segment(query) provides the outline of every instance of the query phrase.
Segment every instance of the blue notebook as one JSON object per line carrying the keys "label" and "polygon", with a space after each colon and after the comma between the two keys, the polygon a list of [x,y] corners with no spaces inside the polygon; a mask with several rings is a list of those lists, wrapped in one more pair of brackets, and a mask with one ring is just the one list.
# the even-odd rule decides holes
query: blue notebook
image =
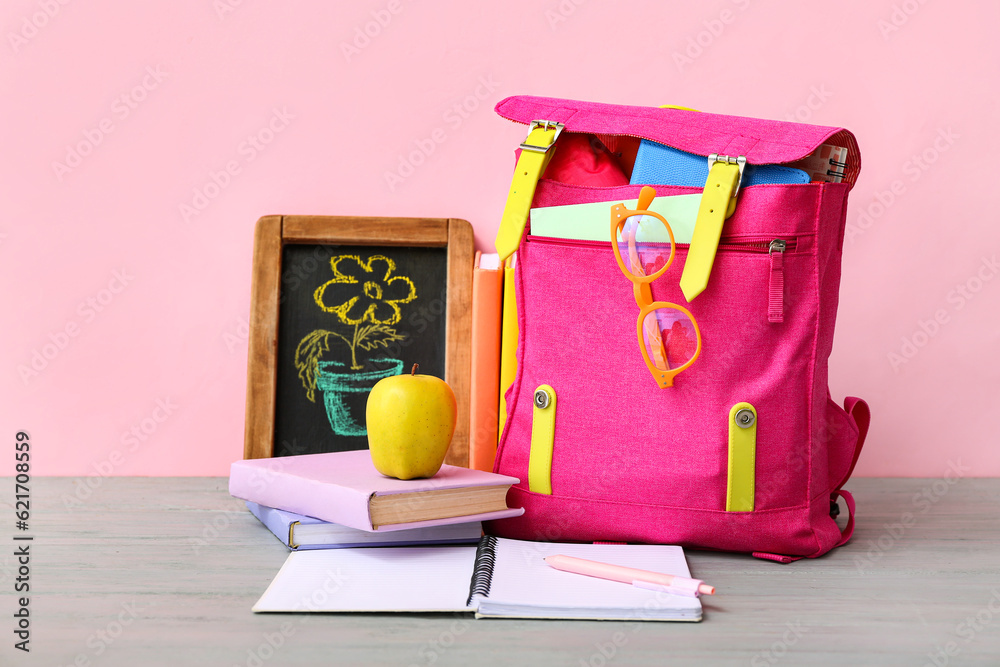
{"label": "blue notebook", "polygon": [[432,544],[452,544],[477,543],[482,535],[482,525],[479,521],[384,532],[365,531],[278,509],[267,507],[251,501],[246,501],[247,507],[280,541],[293,550],[300,550]]}
{"label": "blue notebook", "polygon": [[[707,157],[683,151],[649,140],[641,140],[630,180],[630,184],[704,187],[708,174],[708,166]],[[809,183],[811,178],[804,170],[778,165],[748,165],[744,171],[742,186],[768,184]]]}

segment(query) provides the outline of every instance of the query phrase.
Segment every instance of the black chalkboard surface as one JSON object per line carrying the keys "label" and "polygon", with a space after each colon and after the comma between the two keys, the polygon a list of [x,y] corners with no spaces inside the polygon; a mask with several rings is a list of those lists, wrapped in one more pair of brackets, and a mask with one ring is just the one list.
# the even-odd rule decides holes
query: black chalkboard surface
{"label": "black chalkboard surface", "polygon": [[279,314],[277,393],[274,455],[281,456],[368,448],[365,409],[368,393],[379,379],[409,371],[415,362],[422,374],[445,377],[445,307],[447,303],[447,256],[444,248],[311,245],[287,245],[283,248]]}
{"label": "black chalkboard surface", "polygon": [[457,401],[457,422],[446,463],[468,466],[469,414],[471,374],[471,291],[474,249],[471,224],[457,219],[343,217],[339,216],[266,216],[258,220],[255,230],[251,300],[244,458],[261,458],[367,448],[365,405],[372,386],[383,377],[408,372],[416,362],[420,373],[441,377],[451,385]]}

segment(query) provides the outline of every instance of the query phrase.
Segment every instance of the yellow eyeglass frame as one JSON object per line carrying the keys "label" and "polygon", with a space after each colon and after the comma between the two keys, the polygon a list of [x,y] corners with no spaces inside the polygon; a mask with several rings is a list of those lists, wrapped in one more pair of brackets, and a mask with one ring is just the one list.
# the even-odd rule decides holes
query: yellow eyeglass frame
{"label": "yellow eyeglass frame", "polygon": [[[650,283],[665,273],[672,263],[675,256],[675,241],[672,229],[663,216],[648,209],[656,195],[655,189],[645,185],[640,192],[637,210],[628,210],[623,203],[611,206],[611,242],[617,263],[625,276],[632,282],[635,301],[640,308],[637,324],[637,335],[639,348],[648,369],[661,388],[672,387],[674,377],[691,366],[699,356],[702,345],[700,330],[696,320],[689,310],[682,306],[669,302],[653,301],[650,287]],[[662,222],[670,237],[670,255],[664,266],[651,274],[638,276],[624,263],[619,246],[618,237],[625,223],[631,217],[645,215],[654,217]],[[694,353],[688,361],[676,368],[669,368],[666,351],[663,347],[662,336],[658,329],[655,333],[655,340],[659,342],[659,353],[667,369],[661,369],[652,361],[647,350],[645,334],[652,340],[654,332],[644,332],[643,328],[646,317],[652,312],[662,308],[672,308],[684,314],[691,322],[695,330],[697,345]],[[633,257],[633,265],[644,272],[637,257]]]}

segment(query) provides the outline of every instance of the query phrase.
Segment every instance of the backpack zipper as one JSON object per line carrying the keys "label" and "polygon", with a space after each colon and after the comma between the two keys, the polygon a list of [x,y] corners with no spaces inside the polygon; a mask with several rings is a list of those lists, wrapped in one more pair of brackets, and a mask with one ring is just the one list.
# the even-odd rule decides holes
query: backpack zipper
{"label": "backpack zipper", "polygon": [[[555,121],[535,120],[528,122],[515,119],[497,112],[500,117],[510,122],[520,125],[529,126],[536,124],[548,123],[552,125],[563,125],[559,133],[578,134],[589,134],[597,136],[611,136],[628,137],[641,140],[651,141],[665,145],[671,148],[702,157],[708,159],[713,162],[712,155],[703,155],[700,153],[694,153],[688,150],[640,135],[620,132],[607,132],[595,131],[584,129],[565,129],[565,123]],[[784,165],[789,165],[794,163],[809,156],[808,154],[800,158],[784,162],[758,163],[752,163],[755,165],[763,164]],[[728,156],[717,156],[724,159]]]}
{"label": "backpack zipper", "polygon": [[[796,251],[797,243],[795,238],[787,239],[761,238],[721,237],[718,248],[722,250],[757,253],[792,252]],[[572,239],[534,235],[528,234],[527,241],[558,245],[577,246],[608,247],[611,241],[600,241],[585,239]],[[676,247],[680,250],[686,250],[690,245],[677,243]],[[772,251],[771,244],[781,244],[780,250],[776,247]]]}
{"label": "backpack zipper", "polygon": [[[782,323],[784,318],[784,253],[796,251],[797,239],[722,237],[718,245],[718,251],[748,252],[758,254],[768,253],[770,259],[768,287],[768,323]],[[582,240],[537,236],[528,234],[527,241],[555,245],[602,247],[607,247],[611,241]],[[689,244],[677,244],[678,249],[687,249]]]}

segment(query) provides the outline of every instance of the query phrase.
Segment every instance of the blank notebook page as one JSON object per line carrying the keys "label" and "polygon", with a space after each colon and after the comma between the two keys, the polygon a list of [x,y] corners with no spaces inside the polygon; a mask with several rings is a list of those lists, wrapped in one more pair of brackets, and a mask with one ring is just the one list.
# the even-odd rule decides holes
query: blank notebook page
{"label": "blank notebook page", "polygon": [[493,610],[509,613],[515,608],[538,607],[553,610],[590,610],[589,617],[601,617],[599,610],[631,610],[634,615],[644,611],[651,617],[674,617],[694,620],[701,617],[701,602],[695,598],[637,588],[627,584],[557,570],[545,564],[543,557],[559,554],[668,574],[690,577],[682,547],[662,545],[559,544],[499,539],[497,543],[496,559],[489,596],[481,602],[486,608],[479,610],[486,616]]}
{"label": "blank notebook page", "polygon": [[476,546],[441,547],[443,546],[338,549],[292,552],[263,595],[252,609],[256,612],[303,611],[430,611],[439,612],[472,610],[467,605],[476,552]]}

